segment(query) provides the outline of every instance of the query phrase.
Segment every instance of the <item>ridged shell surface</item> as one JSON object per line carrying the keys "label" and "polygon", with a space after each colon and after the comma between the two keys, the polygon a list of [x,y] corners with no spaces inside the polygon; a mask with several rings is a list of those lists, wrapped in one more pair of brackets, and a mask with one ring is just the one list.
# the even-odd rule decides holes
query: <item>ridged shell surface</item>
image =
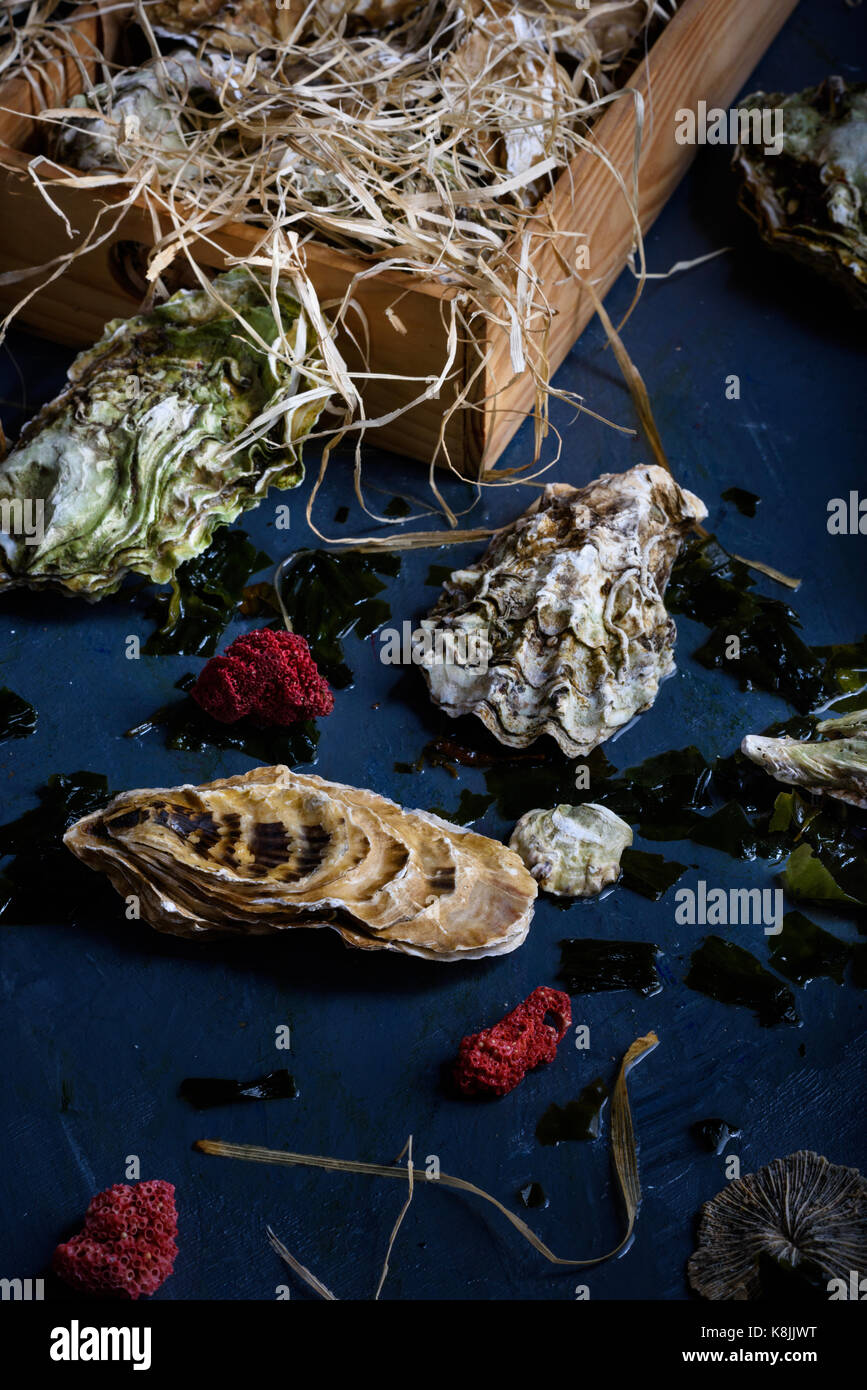
{"label": "ridged shell surface", "polygon": [[[422,667],[434,701],[453,717],[474,713],[504,745],[524,748],[545,733],[552,735],[568,756],[584,756],[655,700],[660,681],[674,669],[675,626],[662,600],[684,532],[707,514],[703,503],[658,466],[639,466],[621,474],[607,474],[581,489],[558,483],[545,488],[540,501],[497,537],[476,566],[454,572],[444,586],[444,594],[422,625],[432,637]],[[453,656],[469,649],[472,636],[486,638],[487,663],[441,659],[444,649]],[[452,633],[450,646],[436,638],[443,631]]]}
{"label": "ridged shell surface", "polygon": [[212,933],[265,934],[302,926],[332,926],[348,944],[365,949],[384,948],[438,960],[468,959],[512,951],[525,940],[537,887],[518,856],[501,844],[421,811],[407,811],[380,795],[275,766],[198,786],[129,791],[115,798],[104,810],[84,817],[67,830],[64,843],[86,864],[106,874],[119,894],[139,897],[141,917],[158,930],[187,937]]}

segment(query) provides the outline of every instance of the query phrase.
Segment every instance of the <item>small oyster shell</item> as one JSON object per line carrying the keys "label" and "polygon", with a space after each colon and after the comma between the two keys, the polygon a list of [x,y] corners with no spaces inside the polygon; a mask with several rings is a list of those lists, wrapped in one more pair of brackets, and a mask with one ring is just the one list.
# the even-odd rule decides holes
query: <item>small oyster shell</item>
{"label": "small oyster shell", "polygon": [[606,806],[588,803],[577,806],[559,805],[550,810],[530,810],[517,822],[509,842],[542,888],[549,893],[566,896],[593,896],[618,878],[622,851],[633,843],[632,828]]}
{"label": "small oyster shell", "polygon": [[[270,487],[292,488],[302,481],[301,443],[318,416],[328,389],[312,390],[321,360],[298,303],[284,290],[279,292],[282,327],[288,344],[304,359],[315,379],[268,354],[240,327],[238,312],[263,342],[273,345],[280,336],[265,289],[244,269],[219,275],[212,286],[229,308],[203,290],[181,291],[147,314],[109,321],[98,344],[78,355],[69,371],[69,385],[27,425],[18,444],[0,464],[0,501],[13,519],[15,507],[41,508],[42,524],[33,544],[24,534],[0,533],[0,588],[50,586],[95,600],[114,591],[129,571],[159,583],[171,581],[179,564],[206,549],[217,526],[230,522],[263,499]],[[264,438],[238,443],[251,421],[271,407],[275,420]]]}
{"label": "small oyster shell", "polygon": [[742,741],[741,751],[781,783],[803,787],[811,793],[822,793],[867,810],[867,711],[861,710],[818,723],[816,731],[831,736],[825,741],[798,741],[787,737],[775,738],[748,734]]}
{"label": "small oyster shell", "polygon": [[[558,483],[545,488],[540,501],[496,537],[478,564],[452,574],[437,605],[421,624],[434,638],[421,666],[434,701],[453,717],[474,713],[503,744],[524,748],[548,732],[569,757],[587,754],[654,701],[661,680],[674,669],[675,624],[664,607],[663,596],[684,531],[707,514],[703,503],[658,466],[638,466],[622,474],[607,474],[581,489]],[[479,635],[486,636],[490,655],[486,668],[439,659],[445,645],[434,636],[439,629],[452,633],[450,651],[475,648]]]}
{"label": "small oyster shell", "polygon": [[775,1160],[757,1172],[729,1182],[724,1190],[702,1207],[697,1248],[688,1262],[689,1283],[700,1295],[711,1300],[753,1300],[762,1296],[761,1261],[763,1256],[795,1268],[804,1263],[817,1268],[826,1279],[843,1278],[848,1286],[850,1272],[867,1269],[867,1182],[856,1169],[834,1165],[814,1151],[803,1150]]}
{"label": "small oyster shell", "polygon": [[850,84],[836,75],[815,87],[791,94],[756,92],[738,104],[741,109],[783,109],[783,146],[781,154],[764,154],[762,145],[738,145],[732,163],[742,180],[739,204],[756,222],[762,239],[773,248],[784,251],[840,284],[861,305],[867,305],[867,84]]}
{"label": "small oyster shell", "polygon": [[142,917],[159,931],[194,937],[216,933],[267,934],[302,926],[333,926],[348,944],[365,949],[388,949],[437,960],[463,960],[509,952],[524,942],[532,916],[537,887],[516,854],[500,844],[422,811],[407,811],[378,794],[273,766],[199,786],[121,793],[102,811],[84,817],[67,830],[63,843],[89,866],[106,873],[118,893],[138,896]]}

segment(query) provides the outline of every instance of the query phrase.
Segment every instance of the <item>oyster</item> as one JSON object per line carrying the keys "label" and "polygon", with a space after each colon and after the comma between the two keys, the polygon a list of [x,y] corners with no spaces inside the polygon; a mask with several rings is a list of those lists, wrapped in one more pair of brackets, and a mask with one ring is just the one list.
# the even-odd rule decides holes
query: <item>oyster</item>
{"label": "oyster", "polygon": [[[130,570],[159,583],[171,580],[179,564],[206,549],[214,531],[260,501],[271,486],[294,488],[303,478],[300,447],[330,391],[311,380],[320,361],[317,347],[308,345],[307,322],[294,298],[279,290],[280,330],[263,287],[248,271],[238,269],[217,277],[212,286],[228,308],[206,291],[181,291],[147,314],[109,321],[98,344],[78,355],[69,370],[69,385],[27,425],[18,444],[0,465],[0,511],[7,531],[0,534],[0,588],[52,586],[93,599],[112,592]],[[288,365],[259,345],[276,346],[282,334],[297,363]],[[262,412],[274,412],[264,436],[244,432]],[[26,537],[16,518],[35,509],[39,522]]]}
{"label": "oyster", "polygon": [[[87,115],[68,115],[63,124],[56,126],[51,148],[52,156],[60,163],[84,171],[99,169],[124,169],[136,163],[144,154],[153,157],[160,172],[168,176],[183,166],[187,158],[186,133],[193,128],[190,115],[195,112],[197,101],[211,92],[213,85],[200,59],[185,50],[118,73],[110,84],[102,84],[70,98],[71,111],[107,111],[107,119],[94,119]],[[178,111],[182,100],[183,112]]]}
{"label": "oyster", "polygon": [[[654,701],[660,681],[674,669],[675,624],[664,608],[663,596],[684,531],[707,514],[699,498],[681,488],[663,468],[641,465],[621,474],[607,474],[581,489],[558,483],[546,487],[538,503],[497,535],[477,565],[453,572],[438,603],[421,625],[433,638],[421,661],[432,699],[454,718],[473,712],[504,745],[522,748],[550,733],[568,756],[584,756]],[[490,656],[483,666],[439,659],[444,646],[460,651],[484,639]]]}
{"label": "oyster", "polygon": [[619,877],[622,851],[633,843],[632,828],[608,808],[591,802],[576,807],[562,804],[550,810],[530,810],[517,822],[509,842],[543,890],[556,895],[585,897],[597,894]]}
{"label": "oyster", "polygon": [[829,735],[828,740],[802,742],[785,737],[777,738],[749,735],[742,740],[741,751],[781,783],[799,786],[813,793],[822,793],[867,810],[867,710],[860,710],[840,717],[819,722],[816,727],[817,733]]}
{"label": "oyster", "polygon": [[406,811],[380,795],[274,766],[206,784],[122,793],[101,811],[86,816],[68,829],[63,842],[87,865],[106,873],[118,893],[137,896],[142,917],[159,931],[195,937],[216,933],[266,934],[303,926],[331,926],[353,947],[399,951],[436,960],[463,960],[510,952],[526,939],[537,889],[517,855],[499,843],[462,829],[424,811]]}
{"label": "oyster", "polygon": [[738,145],[732,160],[741,180],[740,205],[756,222],[763,240],[772,247],[788,253],[839,283],[861,305],[867,305],[867,84],[849,84],[841,77],[830,77],[818,86],[791,95],[757,92],[739,104],[742,108],[783,109],[783,141],[781,154],[764,154],[762,145]]}

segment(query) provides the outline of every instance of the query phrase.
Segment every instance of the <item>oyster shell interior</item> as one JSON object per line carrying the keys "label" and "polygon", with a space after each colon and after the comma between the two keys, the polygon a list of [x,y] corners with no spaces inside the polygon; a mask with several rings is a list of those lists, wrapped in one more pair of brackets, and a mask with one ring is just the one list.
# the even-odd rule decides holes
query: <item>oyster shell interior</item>
{"label": "oyster shell interior", "polygon": [[[421,667],[433,700],[453,717],[474,713],[504,745],[524,748],[547,732],[570,757],[585,755],[654,702],[660,681],[674,669],[675,624],[664,607],[663,596],[684,532],[707,513],[702,502],[656,465],[605,475],[581,489],[558,483],[546,487],[539,502],[493,540],[487,552],[475,565],[453,572],[431,614],[420,624],[431,636]],[[482,638],[490,655],[485,664],[443,660],[442,653],[479,649]]]}
{"label": "oyster shell interior", "polygon": [[[109,322],[96,345],[78,355],[69,371],[69,385],[26,426],[20,441],[0,464],[0,499],[11,528],[26,506],[42,524],[0,534],[0,588],[49,586],[92,599],[113,592],[130,571],[160,583],[172,580],[177,566],[206,549],[215,529],[261,501],[270,487],[293,488],[303,479],[300,446],[331,390],[318,382],[321,358],[299,305],[285,290],[278,291],[281,329],[263,285],[241,268],[215,278],[213,292],[181,290],[149,313]],[[262,436],[246,428],[268,410],[274,417]],[[277,353],[282,331],[286,349]]]}
{"label": "oyster shell interior", "polygon": [[380,795],[274,766],[203,785],[122,793],[101,811],[78,820],[66,833],[64,842],[86,865],[106,873],[118,893],[139,898],[141,916],[158,930],[192,938],[214,933],[266,934],[303,926],[331,926],[350,945],[365,949],[387,949],[436,960],[463,960],[509,952],[524,942],[532,916],[537,885],[516,854],[498,842],[460,828],[424,811],[406,811]]}

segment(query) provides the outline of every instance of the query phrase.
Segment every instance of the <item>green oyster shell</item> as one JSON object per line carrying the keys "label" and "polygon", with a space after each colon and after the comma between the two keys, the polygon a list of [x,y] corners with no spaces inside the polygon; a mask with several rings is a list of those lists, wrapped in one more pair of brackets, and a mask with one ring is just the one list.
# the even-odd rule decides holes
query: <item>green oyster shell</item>
{"label": "green oyster shell", "polygon": [[583,897],[595,895],[619,877],[622,852],[634,841],[631,827],[607,807],[588,802],[577,806],[561,804],[549,810],[535,809],[528,812],[516,823],[508,847],[517,853],[543,890],[555,895]]}
{"label": "green oyster shell", "polygon": [[773,248],[784,251],[840,284],[860,305],[867,306],[867,84],[848,84],[841,77],[830,77],[818,86],[790,95],[756,92],[738,104],[740,108],[783,108],[783,150],[777,155],[766,155],[760,145],[738,145],[732,160],[741,180],[739,203],[756,222],[763,240]]}
{"label": "green oyster shell", "polygon": [[857,710],[837,718],[827,719],[816,725],[816,732],[826,736],[824,741],[799,741],[785,737],[775,738],[749,734],[742,740],[741,751],[780,783],[801,787],[814,794],[822,793],[867,810],[867,710]]}
{"label": "green oyster shell", "polygon": [[[18,445],[0,465],[0,522],[16,505],[41,506],[44,524],[39,544],[29,544],[23,534],[0,533],[0,588],[50,586],[95,600],[114,591],[129,571],[159,583],[170,581],[179,565],[206,549],[216,528],[261,502],[270,487],[292,488],[303,480],[300,443],[314,425],[328,392],[323,387],[312,400],[304,399],[320,359],[316,347],[305,349],[308,328],[296,301],[283,290],[277,292],[285,340],[304,360],[294,369],[262,350],[235,315],[239,313],[268,346],[281,336],[263,286],[245,270],[233,270],[215,279],[213,287],[234,313],[205,290],[181,290],[149,313],[109,322],[97,344],[78,355],[69,370],[69,385],[28,424]],[[274,420],[264,437],[237,441],[255,418],[276,406]]]}

